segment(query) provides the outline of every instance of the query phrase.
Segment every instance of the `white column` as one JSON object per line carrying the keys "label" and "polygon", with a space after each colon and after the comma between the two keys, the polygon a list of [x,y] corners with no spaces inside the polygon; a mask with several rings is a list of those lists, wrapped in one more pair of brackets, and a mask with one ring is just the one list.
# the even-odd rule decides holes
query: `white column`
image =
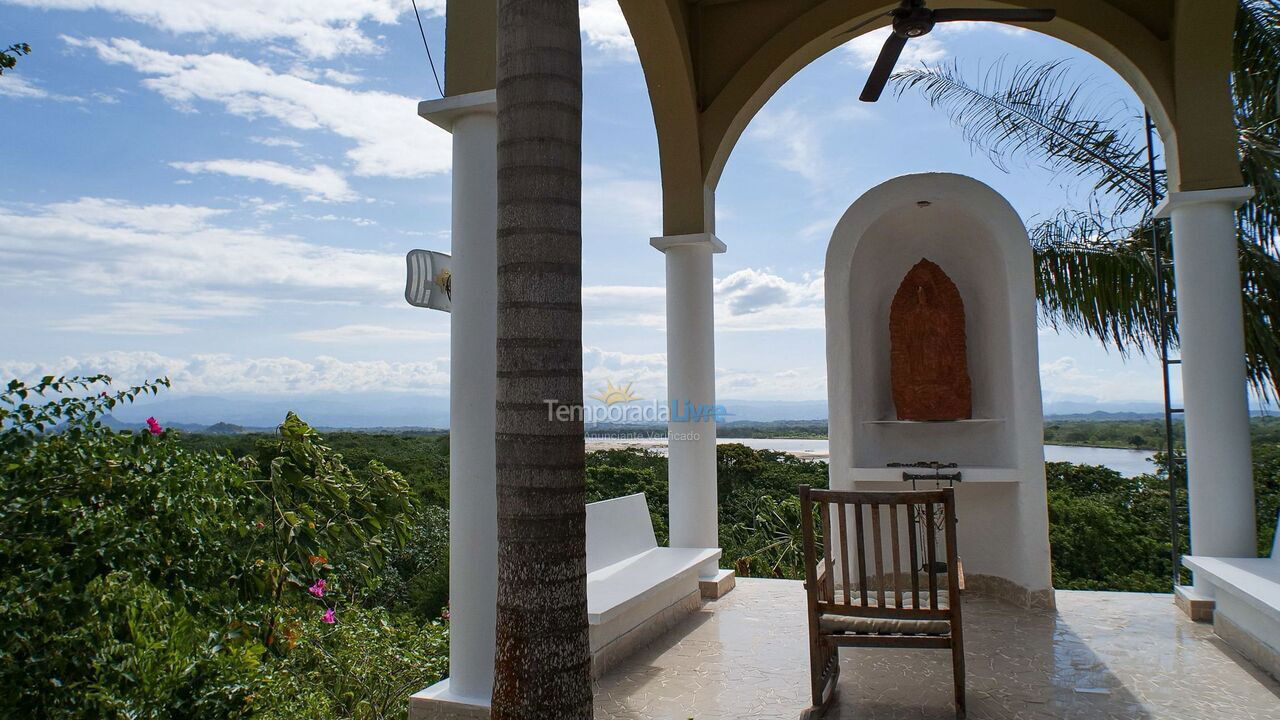
{"label": "white column", "polygon": [[[668,392],[671,417],[669,423],[669,522],[671,547],[718,548],[718,531],[715,432],[715,385],[712,254],[726,251],[724,243],[710,233],[655,237],[650,243],[666,255],[666,295]],[[719,569],[713,560],[699,570],[703,579],[716,579]]]}
{"label": "white column", "polygon": [[1256,557],[1255,511],[1249,430],[1242,306],[1235,210],[1253,194],[1250,188],[1240,187],[1172,193],[1157,210],[1158,216],[1171,218],[1174,257],[1188,469],[1191,549],[1196,556]]}
{"label": "white column", "polygon": [[489,706],[492,689],[495,645],[497,553],[495,440],[496,404],[496,232],[497,208],[496,145],[496,94],[493,90],[420,103],[419,114],[453,134],[452,187],[452,280],[450,374],[450,651],[449,678],[418,695],[465,705]]}

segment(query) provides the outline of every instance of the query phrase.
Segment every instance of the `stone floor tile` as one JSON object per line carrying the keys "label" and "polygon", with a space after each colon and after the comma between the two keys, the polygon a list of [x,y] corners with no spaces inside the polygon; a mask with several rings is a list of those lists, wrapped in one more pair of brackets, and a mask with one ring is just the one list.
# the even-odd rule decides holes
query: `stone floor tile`
{"label": "stone floor tile", "polygon": [[[1057,611],[1025,610],[973,594],[964,599],[969,718],[976,720],[1152,720],[1280,720],[1280,685],[1216,639],[1211,626],[1189,622],[1173,605],[1171,595],[1059,591]],[[799,582],[740,578],[735,588],[624,661],[597,683],[596,717],[621,720],[728,720],[740,718],[795,720],[808,705],[809,685],[804,591]],[[950,655],[945,651],[915,651],[891,649],[843,649],[837,699],[827,716],[832,720],[928,720],[953,718]]]}

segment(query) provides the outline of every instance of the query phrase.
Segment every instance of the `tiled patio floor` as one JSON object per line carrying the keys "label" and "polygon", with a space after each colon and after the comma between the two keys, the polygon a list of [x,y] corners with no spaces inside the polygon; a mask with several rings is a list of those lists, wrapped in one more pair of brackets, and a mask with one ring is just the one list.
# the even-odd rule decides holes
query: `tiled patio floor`
{"label": "tiled patio floor", "polygon": [[[1163,718],[1193,720],[1280,719],[1280,685],[1218,640],[1209,625],[1190,622],[1174,607],[1170,595],[1058,591],[1058,613],[1024,610],[970,594],[964,604],[969,717],[973,719],[1032,720],[1067,718],[1086,720]],[[596,691],[597,719],[667,719],[798,718],[809,703],[804,590],[798,581],[739,579],[736,590],[711,603],[599,681]],[[953,718],[950,652],[945,650],[843,649],[837,699],[827,717],[836,720]]]}

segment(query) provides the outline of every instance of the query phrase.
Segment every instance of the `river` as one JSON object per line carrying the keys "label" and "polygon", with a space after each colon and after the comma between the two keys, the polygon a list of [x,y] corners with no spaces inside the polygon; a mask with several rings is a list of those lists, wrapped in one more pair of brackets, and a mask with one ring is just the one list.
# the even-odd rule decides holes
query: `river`
{"label": "river", "polygon": [[[1111,448],[1053,445],[1045,445],[1045,460],[1051,462],[1070,462],[1078,464],[1101,465],[1116,470],[1127,478],[1155,471],[1151,451]],[[790,453],[805,459],[827,462],[829,455],[828,439],[764,438],[718,438],[717,443],[739,443],[758,450],[766,449]],[[620,439],[606,438],[587,438],[587,450],[595,450],[626,446],[652,448],[665,454],[667,442],[665,438]]]}

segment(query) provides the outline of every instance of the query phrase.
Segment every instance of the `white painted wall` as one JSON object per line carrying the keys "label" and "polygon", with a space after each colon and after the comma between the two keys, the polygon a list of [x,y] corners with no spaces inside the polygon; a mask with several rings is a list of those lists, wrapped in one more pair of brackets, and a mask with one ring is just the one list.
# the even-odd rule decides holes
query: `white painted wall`
{"label": "white painted wall", "polygon": [[[979,181],[955,174],[929,173],[896,177],[868,191],[850,206],[836,227],[827,251],[825,276],[831,488],[836,489],[908,489],[896,471],[885,472],[885,463],[930,460],[960,463],[964,480],[957,489],[958,543],[966,573],[999,576],[1033,591],[1051,588],[1033,268],[1030,242],[1019,216],[1003,197]],[[906,272],[923,257],[937,263],[957,285],[965,304],[968,362],[973,392],[973,417],[984,422],[895,423],[889,376],[889,306]]]}

